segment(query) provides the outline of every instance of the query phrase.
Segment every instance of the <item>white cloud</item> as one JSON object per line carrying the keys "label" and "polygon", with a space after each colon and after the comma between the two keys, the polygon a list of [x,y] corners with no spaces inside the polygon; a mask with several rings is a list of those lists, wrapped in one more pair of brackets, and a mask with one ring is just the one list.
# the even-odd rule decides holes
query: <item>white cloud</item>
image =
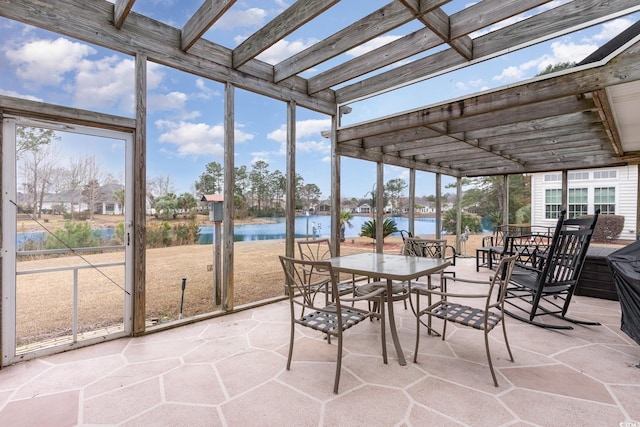
{"label": "white cloud", "polygon": [[[39,87],[48,86],[56,86],[73,95],[75,107],[90,109],[97,108],[104,110],[105,108],[118,107],[120,111],[132,112],[134,104],[134,61],[128,57],[113,55],[93,60],[88,57],[97,53],[96,49],[88,45],[71,41],[65,38],[59,38],[54,40],[41,39],[26,43],[16,49],[6,51],[6,55],[10,63],[15,66],[17,76],[31,86]],[[158,87],[163,78],[161,67],[153,63],[147,63],[147,83],[149,90]]]}
{"label": "white cloud", "polygon": [[198,98],[205,99],[210,99],[214,97],[220,96],[220,92],[217,90],[209,88],[205,79],[201,78],[197,78],[195,83],[196,87],[199,91],[196,95]]}
{"label": "white cloud", "polygon": [[76,69],[77,65],[86,57],[96,53],[95,49],[85,44],[71,41],[65,38],[60,38],[53,40],[37,40],[26,43],[16,49],[6,51],[6,56],[10,63],[16,67],[16,73],[19,77],[37,85],[57,85],[63,83],[65,74]]}
{"label": "white cloud", "polygon": [[[331,119],[309,119],[309,120],[296,121],[296,137],[298,140],[312,137],[319,137],[322,131],[331,129]],[[286,144],[287,133],[286,124],[283,124],[277,129],[267,134],[267,138],[282,144]]]}
{"label": "white cloud", "polygon": [[484,87],[484,83],[485,83],[483,79],[474,79],[476,80],[471,80],[466,82],[460,81],[455,83],[455,86],[458,90],[463,91],[477,90],[478,89]]}
{"label": "white cloud", "polygon": [[599,42],[605,43],[611,39],[619,34],[635,22],[627,18],[620,18],[612,21],[607,22],[603,24],[600,33],[596,34],[592,39]]}
{"label": "white cloud", "polygon": [[250,164],[252,165],[259,161],[263,161],[267,163],[269,163],[269,157],[270,153],[265,151],[263,152],[253,152],[251,153],[252,157]]}
{"label": "white cloud", "polygon": [[307,152],[326,153],[330,153],[330,143],[325,140],[312,140],[308,141],[298,141],[296,145],[296,150],[299,152]]}
{"label": "white cloud", "polygon": [[378,48],[401,38],[401,36],[391,35],[386,35],[384,36],[377,37],[365,43],[346,52],[347,55],[355,57],[362,55]]}
{"label": "white cloud", "polygon": [[[223,124],[211,125],[204,123],[194,123],[182,121],[178,122],[174,122],[165,120],[158,120],[155,124],[158,129],[162,132],[159,137],[160,142],[174,145],[179,156],[183,157],[189,155],[200,155],[205,154],[217,156],[222,156],[224,153],[224,128]],[[253,135],[236,128],[235,133],[235,142],[240,143],[253,139]]]}
{"label": "white cloud", "polygon": [[[325,130],[329,130],[331,126],[331,119],[310,119],[296,122],[296,150],[300,152],[305,152],[330,153],[330,141],[321,137],[321,132]],[[286,149],[287,133],[286,124],[283,124],[277,129],[267,134],[267,138],[280,144],[278,155],[286,155]]]}
{"label": "white cloud", "polygon": [[77,64],[77,73],[75,77],[75,87],[68,90],[75,90],[75,105],[81,108],[92,108],[119,105],[121,110],[133,111],[134,77],[134,61],[130,59],[121,60],[116,55],[100,59],[96,61],[84,60]]}
{"label": "white cloud", "polygon": [[264,9],[256,8],[250,8],[245,10],[236,10],[232,9],[226,12],[215,24],[214,29],[226,30],[237,29],[235,28],[258,27],[264,25],[265,19],[267,14]]}
{"label": "white cloud", "polygon": [[184,110],[185,105],[188,98],[185,93],[175,91],[165,94],[150,94],[148,98],[148,109],[153,112],[166,111]]}
{"label": "white cloud", "polygon": [[272,65],[276,64],[289,57],[297,53],[302,51],[316,43],[317,39],[299,40],[290,42],[284,39],[280,40],[268,49],[261,53],[257,58]]}
{"label": "white cloud", "polygon": [[508,26],[524,20],[544,11],[552,9],[566,3],[572,0],[554,0],[530,11],[525,12],[518,15],[507,18],[488,27],[479,30],[470,34],[470,38],[475,38]]}
{"label": "white cloud", "polygon": [[0,89],[0,95],[18,98],[34,101],[39,102],[43,102],[43,99],[30,95],[21,94],[21,93],[14,91],[10,90],[6,90]]}
{"label": "white cloud", "polygon": [[493,78],[494,80],[511,82],[521,80],[524,75],[524,71],[520,67],[514,66],[510,66],[505,68],[501,73]]}
{"label": "white cloud", "polygon": [[551,49],[551,53],[542,55],[526,62],[518,66],[510,66],[502,70],[501,73],[493,78],[494,80],[509,83],[532,77],[536,74],[544,70],[547,66],[567,62],[579,62],[598,48],[598,44],[588,43],[584,43],[580,44],[569,41],[556,41],[550,44]]}

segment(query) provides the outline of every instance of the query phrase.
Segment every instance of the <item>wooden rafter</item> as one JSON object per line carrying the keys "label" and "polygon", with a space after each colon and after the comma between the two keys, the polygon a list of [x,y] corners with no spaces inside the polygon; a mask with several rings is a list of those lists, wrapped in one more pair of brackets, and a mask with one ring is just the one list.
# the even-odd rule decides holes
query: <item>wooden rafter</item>
{"label": "wooden rafter", "polygon": [[[603,18],[622,11],[638,8],[637,0],[620,0],[613,2],[602,0],[582,0],[568,3],[514,24],[473,39],[473,60],[478,61],[496,56],[502,52],[521,48],[562,35],[601,21]],[[452,48],[451,48],[414,61],[391,70],[340,88],[336,94],[338,103],[343,104],[367,97],[408,83],[432,77],[470,64]]]}
{"label": "wooden rafter", "polygon": [[124,23],[126,18],[130,12],[135,0],[116,0],[114,7],[114,26],[117,28],[121,28]]}
{"label": "wooden rafter", "polygon": [[224,14],[237,0],[205,0],[197,11],[187,22],[182,29],[181,36],[181,46],[182,50],[187,51],[215,22],[221,18]]}
{"label": "wooden rafter", "polygon": [[294,55],[275,65],[275,81],[278,82],[290,77],[343,53],[414,19],[414,14],[400,3],[392,2],[340,31],[328,37],[299,53]]}
{"label": "wooden rafter", "polygon": [[624,152],[621,142],[620,136],[615,123],[615,118],[605,89],[601,89],[593,92],[593,96],[595,104],[599,108],[598,112],[600,115],[602,123],[617,155],[622,155]]}
{"label": "wooden rafter", "polygon": [[308,22],[328,9],[341,0],[299,0],[294,3],[282,13],[248,38],[236,48],[233,51],[233,67],[237,68],[256,56],[304,24]]}

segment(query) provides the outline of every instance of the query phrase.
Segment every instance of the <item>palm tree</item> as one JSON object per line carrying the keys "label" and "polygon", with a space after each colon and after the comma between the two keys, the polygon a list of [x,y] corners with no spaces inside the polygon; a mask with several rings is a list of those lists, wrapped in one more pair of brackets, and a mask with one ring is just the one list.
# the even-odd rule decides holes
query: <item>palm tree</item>
{"label": "palm tree", "polygon": [[[375,219],[366,222],[361,226],[360,236],[365,237],[369,237],[375,240],[376,234],[376,220]],[[397,224],[392,218],[386,218],[383,223],[383,239],[389,235],[393,233],[398,231]]]}
{"label": "palm tree", "polygon": [[349,211],[347,211],[341,210],[339,215],[340,235],[340,240],[341,242],[345,241],[345,230],[346,226],[352,227],[352,225],[350,221],[353,219],[353,214]]}

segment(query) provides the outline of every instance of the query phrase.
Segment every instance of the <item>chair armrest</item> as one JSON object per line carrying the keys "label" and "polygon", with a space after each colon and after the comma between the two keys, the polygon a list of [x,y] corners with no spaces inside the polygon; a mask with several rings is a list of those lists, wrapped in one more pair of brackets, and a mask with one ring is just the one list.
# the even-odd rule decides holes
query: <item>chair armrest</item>
{"label": "chair armrest", "polygon": [[456,282],[472,284],[490,285],[490,280],[484,281],[486,280],[479,280],[466,278],[447,276],[443,276],[443,280],[446,282],[452,281]]}
{"label": "chair armrest", "polygon": [[[452,265],[454,266],[456,265],[456,261],[457,253],[455,247],[454,247],[451,245],[446,245],[444,250],[445,252],[445,259],[451,259],[452,261]],[[451,250],[451,254],[449,255],[447,255],[447,250]]]}
{"label": "chair armrest", "polygon": [[426,294],[437,295],[444,297],[443,299],[446,299],[446,297],[464,298],[483,298],[485,299],[490,295],[486,293],[482,294],[473,293],[475,294],[458,293],[442,291],[432,290],[424,290],[420,291]]}

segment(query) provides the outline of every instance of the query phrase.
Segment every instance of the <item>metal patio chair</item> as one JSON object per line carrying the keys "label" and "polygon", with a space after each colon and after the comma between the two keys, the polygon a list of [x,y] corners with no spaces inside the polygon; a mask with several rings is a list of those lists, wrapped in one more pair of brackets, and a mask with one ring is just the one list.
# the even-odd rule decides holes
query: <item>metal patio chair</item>
{"label": "metal patio chair", "polygon": [[[443,276],[444,283],[442,290],[428,290],[424,293],[440,296],[440,300],[420,310],[420,292],[416,297],[417,322],[416,337],[416,343],[414,355],[414,363],[416,363],[419,349],[421,316],[436,317],[444,320],[442,339],[445,339],[447,322],[451,322],[483,331],[485,344],[486,354],[494,385],[498,388],[498,383],[493,366],[490,352],[488,335],[498,324],[502,323],[503,334],[506,347],[511,361],[515,360],[509,346],[504,318],[504,301],[506,289],[514,267],[517,255],[513,255],[502,258],[490,282]],[[450,281],[453,288],[462,283],[471,284],[479,289],[473,292],[460,292],[451,290]],[[482,306],[475,306],[467,302],[472,299],[476,299],[485,302]],[[498,294],[496,299],[494,289]],[[483,289],[478,285],[484,285]]]}
{"label": "metal patio chair", "polygon": [[[336,369],[334,383],[334,393],[338,393],[342,359],[344,331],[354,326],[368,318],[380,318],[383,362],[387,363],[385,327],[385,311],[383,302],[384,288],[378,288],[369,294],[359,297],[346,299],[341,296],[337,289],[336,275],[329,261],[311,261],[281,256],[279,258],[285,274],[285,280],[290,303],[291,321],[289,349],[286,368],[290,371],[295,337],[295,326],[298,325],[310,328],[326,334],[328,343],[331,344],[331,337],[337,338],[337,352]],[[380,308],[379,312],[353,307],[343,307],[344,302],[354,302],[359,300],[377,301]],[[315,302],[317,294],[323,286],[332,288],[333,301],[322,305]],[[317,270],[327,273],[327,277],[316,283],[308,283],[308,274]]]}

